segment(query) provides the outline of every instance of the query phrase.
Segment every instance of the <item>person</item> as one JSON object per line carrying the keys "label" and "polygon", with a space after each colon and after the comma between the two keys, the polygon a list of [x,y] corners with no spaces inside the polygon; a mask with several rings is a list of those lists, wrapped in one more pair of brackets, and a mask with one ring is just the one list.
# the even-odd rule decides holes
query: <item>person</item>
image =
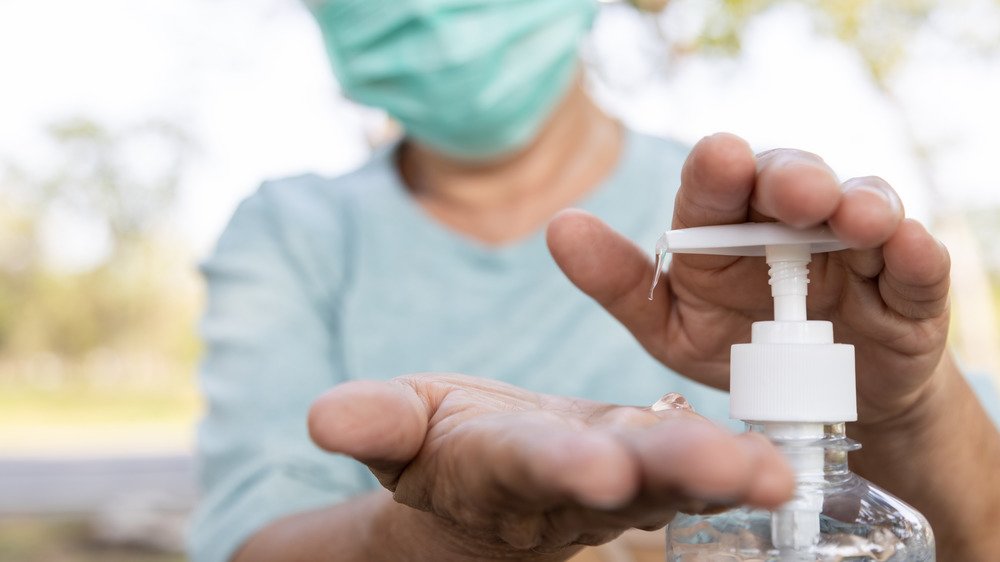
{"label": "person", "polygon": [[839,340],[857,348],[859,419],[848,432],[866,447],[851,457],[853,469],[918,507],[933,523],[941,560],[986,560],[1000,550],[995,524],[1000,497],[1000,436],[947,350],[949,254],[920,224],[907,218],[894,188],[875,176],[840,181],[819,156],[788,148],[754,155],[746,141],[727,133],[708,136],[692,147],[626,130],[589,99],[575,54],[596,10],[593,0],[314,0],[310,5],[322,29],[334,70],[347,96],[388,111],[405,128],[405,136],[352,173],[332,179],[310,175],[270,182],[241,204],[204,268],[210,293],[202,330],[207,346],[201,374],[209,408],[198,434],[204,497],[191,526],[190,553],[195,562],[362,560],[563,560],[632,528],[661,529],[678,510],[693,512],[738,504],[775,508],[791,496],[794,478],[779,453],[757,435],[735,435],[711,420],[725,420],[729,345],[748,340],[750,321],[768,319],[770,304],[760,259],[676,255],[650,303],[651,245],[670,220],[675,228],[770,219],[802,228],[825,223],[853,249],[813,258],[809,316],[834,321]]}

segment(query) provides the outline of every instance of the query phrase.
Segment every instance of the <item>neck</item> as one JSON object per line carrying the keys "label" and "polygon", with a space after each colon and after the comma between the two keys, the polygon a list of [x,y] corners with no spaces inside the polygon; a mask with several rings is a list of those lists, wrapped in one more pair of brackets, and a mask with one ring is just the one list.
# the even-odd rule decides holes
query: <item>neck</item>
{"label": "neck", "polygon": [[517,153],[495,161],[470,162],[453,159],[417,142],[405,142],[399,156],[400,171],[411,193],[425,210],[438,221],[467,236],[492,244],[502,243],[524,237],[542,227],[554,213],[578,200],[592,190],[610,173],[618,159],[623,137],[620,125],[600,110],[578,82],[562,101],[531,144]]}

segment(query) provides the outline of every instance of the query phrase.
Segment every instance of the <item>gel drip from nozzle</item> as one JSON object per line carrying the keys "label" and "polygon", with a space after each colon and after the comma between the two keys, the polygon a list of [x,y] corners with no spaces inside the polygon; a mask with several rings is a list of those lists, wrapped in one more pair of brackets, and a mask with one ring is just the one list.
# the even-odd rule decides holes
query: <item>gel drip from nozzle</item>
{"label": "gel drip from nozzle", "polygon": [[658,284],[659,279],[662,274],[662,270],[663,260],[667,250],[659,250],[655,256],[655,265],[653,278],[648,296],[649,301],[654,301],[654,292]]}

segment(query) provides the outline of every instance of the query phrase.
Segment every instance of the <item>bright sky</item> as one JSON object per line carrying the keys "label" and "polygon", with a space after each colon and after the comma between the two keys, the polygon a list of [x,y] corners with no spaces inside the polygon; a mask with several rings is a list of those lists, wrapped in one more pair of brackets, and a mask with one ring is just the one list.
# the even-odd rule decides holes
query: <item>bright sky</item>
{"label": "bright sky", "polygon": [[[265,178],[312,171],[334,174],[360,164],[367,153],[363,130],[378,117],[338,97],[314,25],[297,0],[93,0],[7,0],[0,4],[0,156],[43,167],[48,153],[41,133],[46,123],[82,114],[114,127],[156,118],[178,123],[197,139],[199,155],[183,180],[179,221],[199,256],[208,250],[237,203]],[[848,50],[814,35],[796,9],[768,16],[750,31],[742,59],[730,62],[694,61],[672,70],[668,79],[649,77],[648,64],[656,57],[656,44],[638,17],[622,6],[607,7],[598,25],[593,54],[615,87],[598,89],[604,103],[635,128],[692,141],[721,129],[744,135],[759,149],[791,145],[819,153],[843,176],[879,174],[897,186],[912,214],[926,219],[930,204],[902,137],[899,117],[871,88]],[[951,199],[965,205],[1000,204],[1000,185],[992,166],[1000,150],[1000,110],[1000,59],[978,62],[931,37],[916,46],[921,58],[900,76],[904,101],[921,135],[935,145],[942,178]],[[92,232],[76,244],[56,244],[70,261],[90,252],[100,237]],[[1000,34],[1000,22],[982,17],[978,32]],[[86,228],[67,219],[65,231]],[[671,184],[675,178],[649,178]]]}

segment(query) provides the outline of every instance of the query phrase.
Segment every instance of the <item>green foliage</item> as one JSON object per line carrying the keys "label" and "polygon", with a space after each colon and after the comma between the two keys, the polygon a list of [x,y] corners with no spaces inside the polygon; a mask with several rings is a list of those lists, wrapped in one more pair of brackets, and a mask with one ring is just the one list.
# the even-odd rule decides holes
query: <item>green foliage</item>
{"label": "green foliage", "polygon": [[191,267],[179,259],[170,259],[169,250],[150,244],[147,250],[111,260],[92,270],[75,273],[61,273],[39,268],[25,275],[3,277],[0,304],[0,354],[21,356],[44,351],[68,359],[81,359],[89,352],[100,348],[121,349],[136,348],[153,349],[167,356],[190,360],[195,347],[186,335],[192,330],[194,305],[192,281],[174,283],[178,269]]}
{"label": "green foliage", "polygon": [[[13,438],[9,433],[17,432],[22,438],[29,438],[24,427],[48,428],[47,441],[70,441],[81,438],[80,426],[109,427],[122,423],[134,426],[140,423],[165,426],[177,425],[184,431],[200,410],[200,397],[190,377],[178,377],[148,385],[98,384],[88,379],[84,373],[77,373],[53,388],[43,388],[39,385],[13,384],[0,382],[0,432],[0,442],[10,442]],[[47,412],[42,421],[37,418],[40,411]],[[76,431],[57,431],[67,427],[76,427]]]}
{"label": "green foliage", "polygon": [[[8,163],[0,185],[0,363],[37,355],[55,356],[62,362],[77,362],[98,351],[158,356],[164,361],[189,366],[197,350],[193,334],[193,319],[197,305],[197,284],[186,250],[171,243],[170,219],[179,179],[192,146],[181,131],[167,124],[151,122],[113,132],[89,119],[75,118],[57,123],[48,129],[53,154],[42,170],[30,170],[20,164]],[[59,213],[82,217],[108,232],[108,248],[90,268],[70,272],[49,262],[45,254],[45,228],[63,236]]]}
{"label": "green foliage", "polygon": [[780,0],[724,0],[715,3],[715,8],[710,11],[690,51],[699,52],[721,53],[727,55],[734,55],[740,52],[742,45],[742,35],[744,30],[753,19],[771,9],[776,5],[787,3]]}
{"label": "green foliage", "polygon": [[[73,118],[53,124],[47,131],[58,147],[62,162],[52,175],[34,178],[40,189],[42,206],[66,205],[81,213],[104,220],[111,232],[116,248],[133,244],[140,244],[143,237],[148,235],[166,218],[175,199],[180,173],[189,154],[191,142],[183,132],[171,124],[160,122],[148,122],[114,133],[87,118]],[[145,161],[154,160],[145,164],[155,169],[154,175],[141,171],[134,160]]]}
{"label": "green foliage", "polygon": [[[718,0],[712,4],[694,43],[680,51],[734,55],[741,50],[743,33],[754,19],[776,8],[794,6],[805,9],[810,15],[817,30],[840,41],[855,50],[877,85],[884,89],[891,74],[906,58],[914,38],[928,23],[935,12],[956,7],[950,0]],[[990,46],[979,44],[971,37],[960,36],[951,38],[958,43],[964,43],[972,50],[995,50],[997,43]],[[1000,0],[995,0],[996,7],[1000,10]]]}

